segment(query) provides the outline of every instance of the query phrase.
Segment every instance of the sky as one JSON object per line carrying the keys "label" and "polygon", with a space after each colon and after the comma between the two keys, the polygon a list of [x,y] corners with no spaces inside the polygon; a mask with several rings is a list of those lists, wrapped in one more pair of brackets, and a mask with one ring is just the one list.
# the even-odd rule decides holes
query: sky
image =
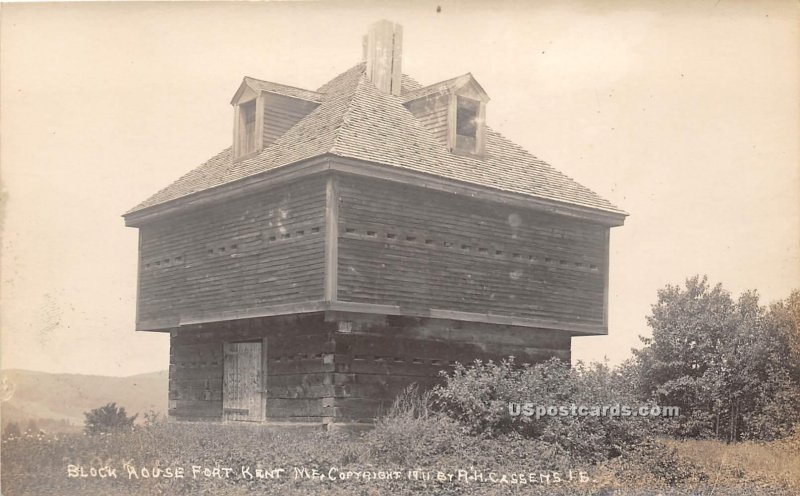
{"label": "sky", "polygon": [[0,176],[2,183],[2,258],[0,262],[0,367],[45,371],[122,376],[168,368],[168,334],[134,332],[137,230],[125,227],[119,215],[231,144],[233,112],[229,102],[244,75],[314,89],[361,60],[361,38],[370,23],[383,17],[404,25],[403,71],[426,85],[471,71],[492,99],[487,108],[487,124],[631,214],[624,226],[612,229],[608,336],[574,338],[573,360],[621,362],[649,331],[645,321],[658,289],[700,273],[736,294],[756,288],[765,304],[786,297],[800,282],[800,43],[797,1],[711,1],[681,2],[523,2],[273,3],[3,4],[0,25]]}

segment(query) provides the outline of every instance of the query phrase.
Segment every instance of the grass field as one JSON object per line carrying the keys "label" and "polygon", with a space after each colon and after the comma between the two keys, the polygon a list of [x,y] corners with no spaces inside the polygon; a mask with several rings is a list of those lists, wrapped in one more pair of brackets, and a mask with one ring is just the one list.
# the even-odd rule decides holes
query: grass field
{"label": "grass field", "polygon": [[[132,495],[137,494],[222,495],[259,494],[291,495],[304,494],[348,495],[403,494],[567,494],[590,495],[633,494],[696,495],[755,494],[800,495],[800,436],[785,442],[727,444],[711,441],[659,441],[611,461],[591,466],[573,466],[568,456],[548,451],[530,440],[516,439],[497,440],[476,438],[433,426],[383,426],[363,433],[327,432],[311,428],[267,427],[250,425],[191,424],[172,423],[141,428],[133,432],[99,436],[27,436],[2,441],[2,493],[6,495]],[[108,477],[113,469],[117,477]]]}

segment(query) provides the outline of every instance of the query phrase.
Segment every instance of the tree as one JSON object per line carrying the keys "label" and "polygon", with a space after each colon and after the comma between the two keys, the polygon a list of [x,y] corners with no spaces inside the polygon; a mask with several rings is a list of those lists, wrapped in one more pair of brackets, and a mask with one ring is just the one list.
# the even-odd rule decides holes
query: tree
{"label": "tree", "polygon": [[731,327],[734,311],[734,304],[729,294],[719,285],[711,289],[705,277],[696,277],[687,280],[685,289],[670,285],[658,291],[657,298],[647,322],[652,330],[652,338],[641,338],[646,346],[641,350],[634,352],[638,370],[638,392],[641,397],[658,401],[662,405],[679,407],[683,413],[676,434],[684,436],[697,437],[706,435],[713,429],[714,411],[710,391],[714,389],[713,375],[706,372],[719,366],[719,349],[726,329]]}
{"label": "tree", "polygon": [[800,426],[800,290],[794,290],[786,299],[771,305],[765,316],[765,337],[763,371],[757,378],[760,382],[758,403],[760,407],[749,420],[748,429],[745,433],[746,437],[769,439],[791,435],[794,422]]}
{"label": "tree", "polygon": [[790,296],[785,299],[774,304],[770,307],[770,313],[771,323],[777,330],[778,338],[787,349],[790,362],[789,363],[793,365],[791,373],[796,380],[800,381],[800,290],[795,289],[791,292]]}
{"label": "tree", "polygon": [[745,292],[736,301],[718,284],[712,288],[705,277],[696,276],[687,280],[684,288],[668,286],[658,292],[658,299],[646,321],[653,331],[652,338],[642,338],[645,348],[635,351],[634,366],[638,376],[634,382],[640,397],[653,399],[663,405],[680,407],[683,414],[673,430],[675,435],[692,437],[714,437],[734,441],[746,438],[770,439],[789,434],[800,409],[800,371],[792,358],[792,336],[796,336],[797,320],[792,320],[792,300],[767,308],[760,305],[756,291]]}
{"label": "tree", "polygon": [[85,432],[91,434],[108,433],[132,429],[134,422],[138,415],[128,416],[124,407],[117,407],[116,403],[112,402],[102,407],[84,413],[85,417]]}

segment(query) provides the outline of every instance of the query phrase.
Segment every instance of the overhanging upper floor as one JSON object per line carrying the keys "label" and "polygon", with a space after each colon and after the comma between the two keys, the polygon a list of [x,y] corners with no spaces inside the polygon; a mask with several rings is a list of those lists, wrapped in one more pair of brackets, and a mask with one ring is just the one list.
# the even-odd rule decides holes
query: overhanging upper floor
{"label": "overhanging upper floor", "polygon": [[128,215],[125,222],[140,229],[140,249],[137,330],[165,330],[196,323],[319,311],[338,311],[411,316],[563,330],[573,334],[604,334],[607,328],[608,229],[623,222],[621,215],[546,201],[535,201],[512,194],[336,157],[323,157],[275,171],[272,177],[244,181],[235,188],[207,192]]}

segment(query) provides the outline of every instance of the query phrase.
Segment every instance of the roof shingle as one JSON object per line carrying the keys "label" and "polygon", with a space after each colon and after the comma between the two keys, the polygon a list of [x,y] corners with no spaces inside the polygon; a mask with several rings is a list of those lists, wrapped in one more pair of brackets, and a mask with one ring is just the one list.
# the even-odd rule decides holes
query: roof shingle
{"label": "roof shingle", "polygon": [[589,189],[581,185],[486,126],[486,153],[482,158],[453,154],[402,105],[410,93],[422,87],[408,76],[403,76],[403,93],[400,97],[382,93],[368,80],[362,63],[341,74],[312,94],[320,95],[320,105],[255,157],[233,162],[230,147],[127,212],[131,213],[310,158],[327,154],[377,163],[496,189],[620,214],[624,212]]}

